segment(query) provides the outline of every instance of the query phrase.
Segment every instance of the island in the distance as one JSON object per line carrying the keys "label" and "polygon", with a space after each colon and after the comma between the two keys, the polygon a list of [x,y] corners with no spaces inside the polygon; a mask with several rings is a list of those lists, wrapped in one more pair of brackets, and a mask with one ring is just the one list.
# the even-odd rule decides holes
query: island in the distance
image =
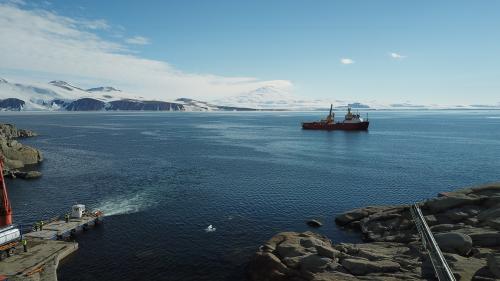
{"label": "island in the distance", "polygon": [[[345,243],[333,244],[327,237],[311,232],[283,232],[274,236],[256,252],[247,267],[250,281],[293,281],[374,280],[436,280],[430,260],[419,238],[408,206],[372,206],[349,211],[336,217],[336,223],[345,228],[361,232],[366,243],[353,244]],[[438,197],[420,203],[425,219],[454,274],[457,280],[499,280],[500,273],[500,183],[462,189],[452,192],[440,193]]]}

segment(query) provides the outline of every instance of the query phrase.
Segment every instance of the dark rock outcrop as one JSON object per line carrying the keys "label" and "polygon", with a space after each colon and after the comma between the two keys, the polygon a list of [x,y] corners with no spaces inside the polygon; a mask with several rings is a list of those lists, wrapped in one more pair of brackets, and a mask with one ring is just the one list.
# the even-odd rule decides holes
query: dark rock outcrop
{"label": "dark rock outcrop", "polygon": [[53,80],[55,81],[50,81],[49,84],[56,86],[69,91],[72,91],[76,89],[76,90],[85,91],[84,89],[74,86],[64,81],[58,80]]}
{"label": "dark rock outcrop", "polygon": [[306,222],[307,224],[308,225],[312,227],[321,227],[323,224],[319,221],[315,219],[311,219],[313,220],[310,220]]}
{"label": "dark rock outcrop", "polygon": [[97,111],[104,110],[105,108],[106,103],[102,101],[90,98],[83,98],[72,102],[67,105],[66,108],[69,111]]}
{"label": "dark rock outcrop", "polygon": [[90,92],[119,92],[122,91],[113,87],[108,86],[104,87],[100,86],[102,87],[97,87],[88,89],[85,91]]}
{"label": "dark rock outcrop", "polygon": [[0,100],[0,109],[14,111],[18,111],[22,110],[25,104],[26,103],[22,100],[15,98],[5,98],[7,99]]}
{"label": "dark rock outcrop", "polygon": [[122,99],[124,100],[111,101],[106,109],[109,110],[124,110],[147,111],[180,111],[184,110],[184,106],[182,104],[174,103],[159,101],[146,101],[127,99]]}
{"label": "dark rock outcrop", "polygon": [[135,111],[183,111],[185,107],[181,104],[168,102],[158,101],[146,101],[130,99],[125,99],[107,102],[106,102],[91,98],[83,98],[72,102],[68,104],[62,101],[53,101],[71,111],[93,111],[112,110]]}

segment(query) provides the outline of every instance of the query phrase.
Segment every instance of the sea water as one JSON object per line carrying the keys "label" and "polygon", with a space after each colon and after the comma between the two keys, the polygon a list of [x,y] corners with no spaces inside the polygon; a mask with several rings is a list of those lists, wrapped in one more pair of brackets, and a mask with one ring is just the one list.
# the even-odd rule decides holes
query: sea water
{"label": "sea water", "polygon": [[38,167],[44,176],[36,180],[8,180],[8,186],[16,223],[28,223],[63,214],[75,203],[85,204],[87,208],[103,210],[107,216],[102,226],[78,236],[79,250],[60,264],[59,277],[63,281],[86,280],[244,280],[244,265],[261,244],[280,231],[310,231],[305,221],[314,218],[323,222],[324,226],[316,231],[326,235],[334,242],[359,242],[358,234],[344,232],[334,225],[335,214],[367,205],[412,203],[456,188],[500,180],[500,111],[376,111],[370,112],[370,128],[367,132],[307,131],[301,129],[300,122],[323,118],[324,112],[258,112],[196,113],[186,112],[140,113],[124,112],[87,113],[1,113],[0,120],[37,131],[41,136],[20,140],[43,151],[45,161]]}

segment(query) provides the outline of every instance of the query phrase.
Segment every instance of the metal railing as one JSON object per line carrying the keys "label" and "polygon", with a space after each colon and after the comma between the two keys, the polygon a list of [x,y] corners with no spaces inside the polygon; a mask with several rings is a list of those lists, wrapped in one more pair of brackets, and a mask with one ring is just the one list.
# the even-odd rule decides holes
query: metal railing
{"label": "metal railing", "polygon": [[424,247],[428,253],[433,267],[437,277],[441,281],[456,281],[456,280],[437,243],[434,238],[434,237],[427,224],[418,204],[415,204],[410,207],[410,212],[412,216],[418,231],[421,237],[422,243]]}

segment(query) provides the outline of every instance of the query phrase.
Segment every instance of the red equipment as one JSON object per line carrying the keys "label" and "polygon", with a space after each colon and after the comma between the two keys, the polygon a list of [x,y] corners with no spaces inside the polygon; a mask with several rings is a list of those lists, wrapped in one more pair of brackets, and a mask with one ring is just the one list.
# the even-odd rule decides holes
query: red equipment
{"label": "red equipment", "polygon": [[8,198],[7,189],[4,178],[3,171],[3,159],[0,158],[0,179],[1,183],[0,186],[1,190],[0,195],[0,227],[7,226],[12,224],[12,211],[10,202]]}

